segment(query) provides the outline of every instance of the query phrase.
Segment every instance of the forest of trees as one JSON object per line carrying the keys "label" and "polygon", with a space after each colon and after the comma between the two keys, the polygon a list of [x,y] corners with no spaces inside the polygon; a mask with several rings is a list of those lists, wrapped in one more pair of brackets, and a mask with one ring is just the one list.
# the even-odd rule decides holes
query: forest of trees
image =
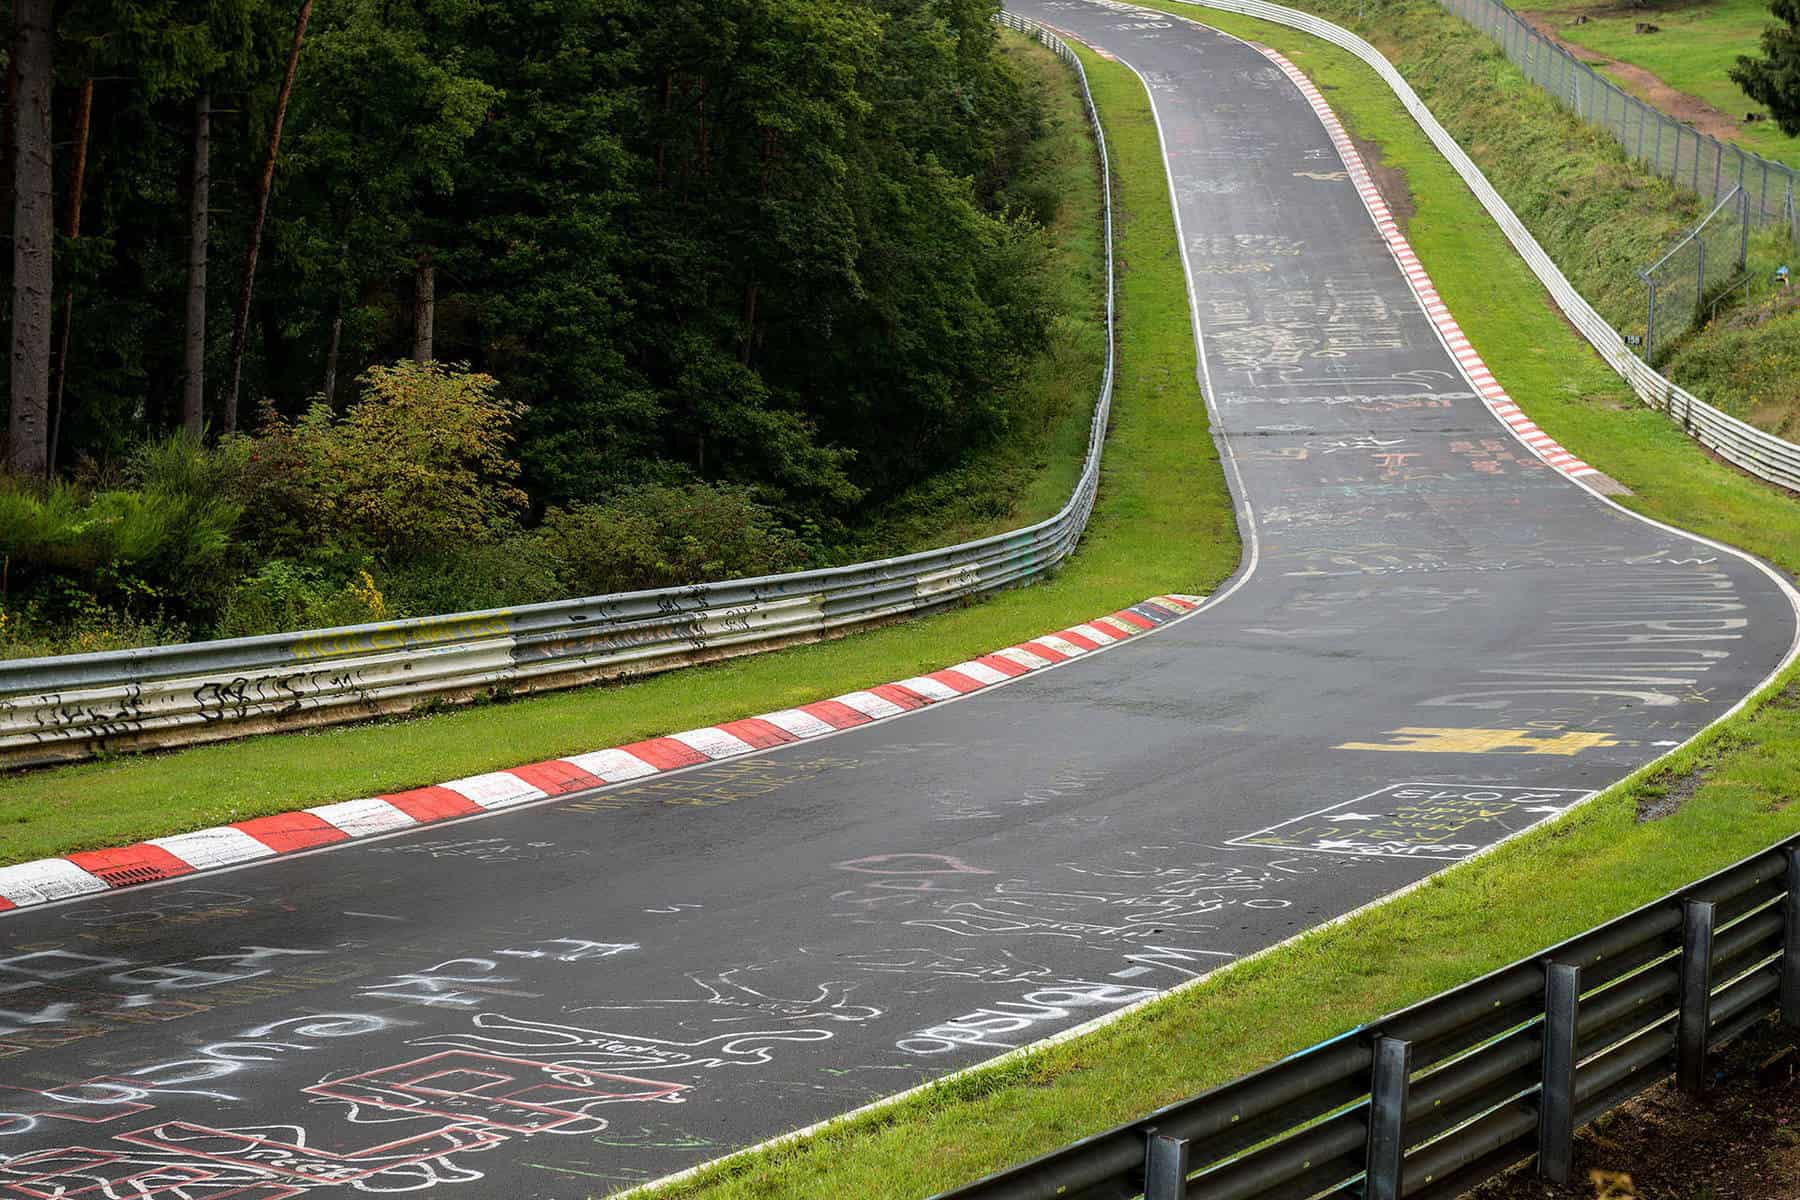
{"label": "forest of trees", "polygon": [[[1045,197],[1019,170],[1042,126],[1042,102],[997,47],[984,0],[13,0],[3,175],[9,188],[7,480],[0,487],[0,619],[49,625],[101,611],[174,622],[178,633],[233,632],[391,611],[393,586],[419,607],[547,599],[561,590],[812,561],[846,536],[869,501],[963,461],[1009,429],[1016,385],[1054,316],[1046,274]],[[468,512],[426,515],[402,538],[394,514],[441,504],[438,488],[463,491]],[[712,523],[720,547],[650,546],[673,525]],[[638,530],[630,552],[588,546]]]}

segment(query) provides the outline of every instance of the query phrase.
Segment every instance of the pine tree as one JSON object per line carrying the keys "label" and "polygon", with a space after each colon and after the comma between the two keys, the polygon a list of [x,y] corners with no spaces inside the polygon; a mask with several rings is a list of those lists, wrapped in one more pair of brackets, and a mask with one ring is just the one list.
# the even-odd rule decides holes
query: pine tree
{"label": "pine tree", "polygon": [[1740,56],[1729,75],[1750,98],[1767,107],[1782,131],[1790,137],[1800,136],[1800,0],[1771,0],[1772,13],[1782,23],[1766,27],[1761,39],[1762,57]]}

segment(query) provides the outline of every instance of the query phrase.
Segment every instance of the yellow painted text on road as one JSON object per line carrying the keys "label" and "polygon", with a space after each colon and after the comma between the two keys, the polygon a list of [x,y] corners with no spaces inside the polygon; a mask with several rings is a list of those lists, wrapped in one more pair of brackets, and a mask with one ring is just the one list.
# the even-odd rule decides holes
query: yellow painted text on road
{"label": "yellow painted text on road", "polygon": [[1541,754],[1571,756],[1587,749],[1618,745],[1610,734],[1593,732],[1570,732],[1553,735],[1537,734],[1525,729],[1479,729],[1416,727],[1404,727],[1390,732],[1390,742],[1350,742],[1339,744],[1338,749],[1427,753],[1463,753]]}

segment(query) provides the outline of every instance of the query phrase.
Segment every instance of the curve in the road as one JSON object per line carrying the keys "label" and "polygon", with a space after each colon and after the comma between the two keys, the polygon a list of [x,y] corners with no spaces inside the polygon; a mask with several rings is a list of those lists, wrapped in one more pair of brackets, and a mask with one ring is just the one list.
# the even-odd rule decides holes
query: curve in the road
{"label": "curve in the road", "polygon": [[1417,300],[1318,116],[1278,66],[1246,44],[1147,10],[1075,0],[1019,0],[1018,8],[1106,49],[1143,75],[1161,123],[1216,427],[1252,525],[1258,564],[1200,612],[1157,635],[955,704],[831,738],[454,827],[18,914],[0,924],[0,1197],[159,1189],[187,1200],[289,1200],[402,1190],[572,1200],[651,1179],[1117,1010],[1404,886],[1574,804],[1726,713],[1791,653],[1796,613],[1784,584],[1756,562],[1609,506],[1508,438]]}

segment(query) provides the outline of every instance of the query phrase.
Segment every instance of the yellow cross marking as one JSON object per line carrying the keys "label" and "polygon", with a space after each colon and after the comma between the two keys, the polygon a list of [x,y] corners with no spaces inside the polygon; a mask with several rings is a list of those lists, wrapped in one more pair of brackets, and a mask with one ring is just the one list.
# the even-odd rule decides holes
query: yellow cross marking
{"label": "yellow cross marking", "polygon": [[1347,742],[1335,747],[1341,749],[1435,753],[1490,753],[1543,754],[1571,756],[1590,748],[1619,745],[1609,734],[1593,732],[1571,732],[1553,736],[1537,735],[1526,729],[1482,729],[1404,727],[1390,732],[1390,743]]}

